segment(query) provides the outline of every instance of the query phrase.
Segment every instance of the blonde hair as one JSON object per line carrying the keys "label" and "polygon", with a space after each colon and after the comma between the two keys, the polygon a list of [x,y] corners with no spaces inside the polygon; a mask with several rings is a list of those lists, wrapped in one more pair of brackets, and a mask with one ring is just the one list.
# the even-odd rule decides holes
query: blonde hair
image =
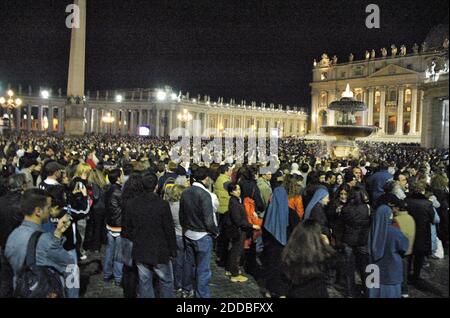
{"label": "blonde hair", "polygon": [[89,175],[88,182],[91,184],[95,184],[99,186],[100,188],[104,188],[105,187],[107,183],[106,178],[102,171],[97,169],[93,169]]}
{"label": "blonde hair", "polygon": [[89,164],[85,163],[79,163],[77,167],[74,176],[76,177],[80,177],[84,174],[86,174],[88,178],[89,176],[89,175],[92,170],[91,166]]}
{"label": "blonde hair", "polygon": [[166,199],[171,202],[176,202],[180,201],[182,193],[186,188],[185,186],[176,184],[176,185],[173,186],[167,189],[165,195],[166,193]]}

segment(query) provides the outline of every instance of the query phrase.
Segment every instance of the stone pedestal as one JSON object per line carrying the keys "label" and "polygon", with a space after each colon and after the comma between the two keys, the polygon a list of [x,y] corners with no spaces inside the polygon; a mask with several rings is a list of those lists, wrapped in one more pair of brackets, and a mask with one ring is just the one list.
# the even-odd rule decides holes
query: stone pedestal
{"label": "stone pedestal", "polygon": [[74,105],[68,104],[70,105],[66,105],[65,110],[66,117],[64,131],[65,135],[72,136],[80,136],[84,135],[85,129],[85,119],[83,115],[83,105]]}
{"label": "stone pedestal", "polygon": [[329,142],[328,147],[328,151],[333,159],[358,159],[360,155],[359,149],[355,141],[353,140],[345,140],[343,139],[335,141]]}

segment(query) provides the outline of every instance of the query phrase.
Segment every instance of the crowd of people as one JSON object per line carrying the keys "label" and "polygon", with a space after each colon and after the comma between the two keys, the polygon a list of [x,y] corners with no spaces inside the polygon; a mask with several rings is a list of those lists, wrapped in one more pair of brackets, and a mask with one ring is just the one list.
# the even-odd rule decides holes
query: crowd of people
{"label": "crowd of people", "polygon": [[[24,276],[33,264],[60,278],[63,291],[52,296],[76,298],[80,296],[80,274],[78,264],[101,254],[104,281],[121,287],[125,298],[193,298],[210,298],[211,261],[223,266],[231,284],[246,284],[250,276],[263,283],[266,297],[329,297],[329,285],[344,285],[346,297],[393,298],[408,297],[411,284],[419,288],[427,284],[421,272],[435,258],[443,258],[448,251],[449,220],[448,149],[424,149],[416,145],[380,143],[359,143],[362,155],[357,159],[340,160],[329,158],[322,142],[291,138],[279,139],[275,170],[262,172],[269,162],[237,162],[236,156],[213,155],[223,158],[212,163],[177,162],[171,159],[171,148],[175,142],[165,138],[87,135],[78,138],[44,135],[23,134],[6,138],[0,136],[0,297],[23,297]],[[371,270],[375,267],[379,269],[378,284],[371,284]],[[42,294],[29,292],[29,297]]]}

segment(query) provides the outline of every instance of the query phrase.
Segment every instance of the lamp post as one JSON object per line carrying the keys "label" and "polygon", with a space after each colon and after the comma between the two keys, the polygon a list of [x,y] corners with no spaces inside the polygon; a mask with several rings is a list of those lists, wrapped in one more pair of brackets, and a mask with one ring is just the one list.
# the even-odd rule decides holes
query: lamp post
{"label": "lamp post", "polygon": [[7,93],[7,97],[0,97],[0,103],[1,107],[7,110],[8,122],[8,128],[10,132],[12,131],[11,118],[11,110],[20,108],[22,104],[22,100],[19,98],[14,99],[14,93],[12,90],[8,90]]}
{"label": "lamp post", "polygon": [[102,122],[109,125],[110,130],[109,132],[111,135],[112,125],[115,121],[115,119],[111,114],[109,111],[105,116],[102,117]]}

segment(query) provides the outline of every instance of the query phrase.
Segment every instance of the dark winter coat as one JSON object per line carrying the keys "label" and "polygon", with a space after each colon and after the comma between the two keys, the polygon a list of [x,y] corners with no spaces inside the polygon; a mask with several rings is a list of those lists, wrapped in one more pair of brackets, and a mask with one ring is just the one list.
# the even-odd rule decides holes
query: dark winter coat
{"label": "dark winter coat", "polygon": [[21,225],[23,219],[23,215],[21,210],[20,203],[21,194],[18,190],[17,192],[10,192],[0,198],[0,247],[4,248],[6,244],[8,237],[14,229]]}
{"label": "dark winter coat", "polygon": [[407,209],[409,213],[413,218],[416,224],[416,236],[413,250],[413,254],[418,254],[431,255],[432,250],[431,233],[431,225],[434,220],[434,210],[432,204],[424,195],[420,194],[414,194],[404,200],[408,205]]}
{"label": "dark winter coat", "polygon": [[370,213],[369,206],[365,204],[358,205],[348,205],[343,209],[341,218],[344,227],[343,238],[343,243],[353,247],[366,246],[367,244],[370,226]]}
{"label": "dark winter coat", "polygon": [[243,232],[250,232],[252,229],[252,225],[248,221],[247,215],[245,209],[243,205],[237,197],[231,196],[228,208],[228,212],[224,216],[224,228],[225,234],[228,238],[232,239],[238,237]]}
{"label": "dark winter coat", "polygon": [[129,201],[126,206],[125,228],[129,238],[133,243],[132,257],[135,262],[151,265],[163,264],[167,264],[171,257],[176,257],[177,251],[175,228],[169,204],[154,193],[145,193]]}

